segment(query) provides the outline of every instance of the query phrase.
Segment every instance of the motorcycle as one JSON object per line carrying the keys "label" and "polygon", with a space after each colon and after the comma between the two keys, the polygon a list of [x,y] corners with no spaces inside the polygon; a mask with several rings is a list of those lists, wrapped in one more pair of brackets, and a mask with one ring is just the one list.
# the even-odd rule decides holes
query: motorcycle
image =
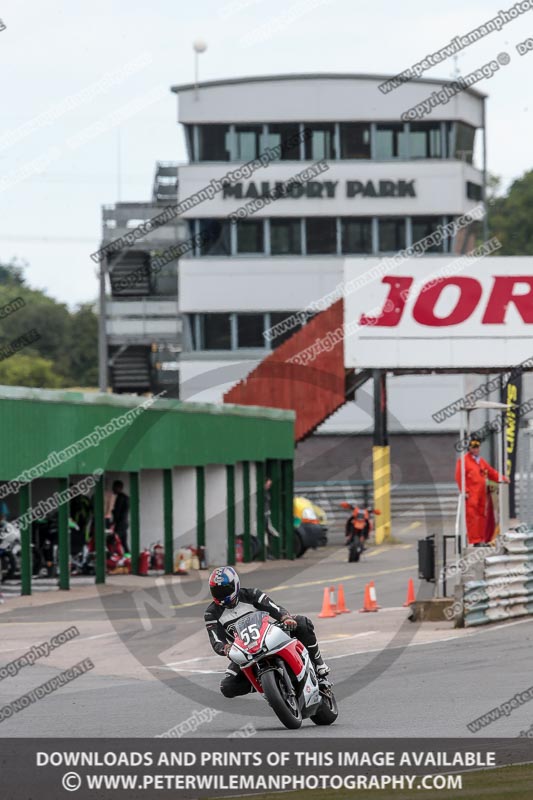
{"label": "motorcycle", "polygon": [[[0,524],[0,581],[18,577],[21,573],[22,555],[22,551],[20,533],[19,529],[13,524],[3,520]],[[40,558],[32,543],[31,548],[32,572],[33,576],[39,573],[40,567]]]}
{"label": "motorcycle", "polygon": [[267,612],[255,611],[243,616],[235,623],[234,630],[235,639],[229,652],[229,658],[239,666],[256,691],[264,696],[278,718],[287,729],[299,729],[304,718],[309,718],[317,725],[331,725],[339,714],[330,681],[318,679],[308,652],[302,643],[288,634],[286,627],[271,620]]}
{"label": "motorcycle", "polygon": [[358,562],[365,549],[364,544],[368,539],[373,528],[371,516],[382,513],[377,509],[363,508],[354,503],[344,501],[340,503],[344,509],[349,509],[351,513],[346,523],[345,534],[346,534],[345,545],[349,548],[348,563]]}

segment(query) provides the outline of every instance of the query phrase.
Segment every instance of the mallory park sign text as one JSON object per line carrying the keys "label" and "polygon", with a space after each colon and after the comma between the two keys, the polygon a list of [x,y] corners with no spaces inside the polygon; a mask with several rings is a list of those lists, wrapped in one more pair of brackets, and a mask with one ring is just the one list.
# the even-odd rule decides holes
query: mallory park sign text
{"label": "mallory park sign text", "polygon": [[[252,182],[246,183],[224,184],[223,191],[223,198],[248,199],[266,197],[272,192],[276,193],[278,197],[295,198],[305,197],[310,198],[335,198],[340,181],[310,181],[306,183],[274,182],[264,181],[259,183]],[[394,180],[365,181],[349,180],[344,182],[345,196],[349,198],[361,197],[368,198],[393,198],[416,197],[414,179],[393,181]]]}

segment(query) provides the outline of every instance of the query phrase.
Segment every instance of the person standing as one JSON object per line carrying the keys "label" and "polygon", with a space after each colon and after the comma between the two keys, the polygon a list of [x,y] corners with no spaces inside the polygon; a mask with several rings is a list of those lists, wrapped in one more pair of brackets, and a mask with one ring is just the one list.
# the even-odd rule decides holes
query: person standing
{"label": "person standing", "polygon": [[480,440],[472,436],[469,442],[468,452],[456,461],[455,479],[460,491],[462,490],[462,463],[464,459],[465,483],[467,540],[469,545],[482,546],[486,544],[486,529],[488,508],[487,479],[499,483],[509,483],[509,479],[490,466],[480,455]]}
{"label": "person standing", "polygon": [[123,491],[124,486],[122,481],[118,480],[113,482],[112,491],[116,496],[112,512],[115,533],[119,536],[125,552],[129,552],[129,548],[127,543],[127,539],[129,526],[129,509],[130,505],[128,495]]}

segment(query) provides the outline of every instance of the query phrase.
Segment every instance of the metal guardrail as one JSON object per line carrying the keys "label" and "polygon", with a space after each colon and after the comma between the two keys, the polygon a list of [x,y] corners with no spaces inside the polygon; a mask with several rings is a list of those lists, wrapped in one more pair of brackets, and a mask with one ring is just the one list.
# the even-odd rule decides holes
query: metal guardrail
{"label": "metal guardrail", "polygon": [[[400,516],[405,519],[434,518],[445,516],[454,517],[456,512],[458,492],[456,484],[451,483],[419,484],[400,484],[391,486],[391,512],[393,516]],[[342,527],[348,513],[339,505],[344,499],[371,506],[373,502],[373,481],[359,481],[330,481],[322,483],[301,481],[295,483],[295,494],[306,497],[324,509],[331,527]]]}

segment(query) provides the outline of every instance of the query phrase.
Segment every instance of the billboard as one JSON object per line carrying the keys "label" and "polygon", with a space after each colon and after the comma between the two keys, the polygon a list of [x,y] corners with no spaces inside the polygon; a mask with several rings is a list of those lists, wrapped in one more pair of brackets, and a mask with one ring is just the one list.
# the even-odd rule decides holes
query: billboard
{"label": "billboard", "polygon": [[423,256],[407,258],[346,259],[343,291],[345,314],[345,366],[357,368],[426,368],[445,369],[508,368],[533,356],[533,257],[480,257]]}

